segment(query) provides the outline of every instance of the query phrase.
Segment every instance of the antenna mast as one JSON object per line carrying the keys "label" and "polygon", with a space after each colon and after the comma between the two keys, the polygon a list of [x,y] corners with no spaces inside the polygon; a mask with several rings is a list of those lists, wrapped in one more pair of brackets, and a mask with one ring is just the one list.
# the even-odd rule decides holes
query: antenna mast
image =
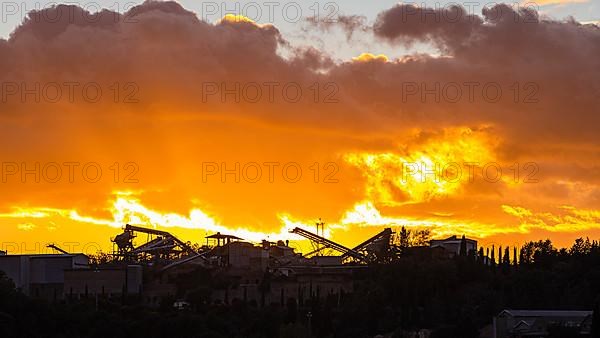
{"label": "antenna mast", "polygon": [[[321,218],[319,218],[319,219],[316,223],[316,232],[317,236],[325,237],[324,236],[324,227],[325,223],[323,222]],[[322,254],[319,242],[317,245],[318,255],[322,255]],[[321,232],[319,232],[319,229],[321,229]]]}

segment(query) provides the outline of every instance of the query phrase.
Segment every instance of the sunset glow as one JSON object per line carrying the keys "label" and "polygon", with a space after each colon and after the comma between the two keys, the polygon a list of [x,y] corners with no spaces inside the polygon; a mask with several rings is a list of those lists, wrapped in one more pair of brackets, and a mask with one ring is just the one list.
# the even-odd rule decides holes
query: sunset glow
{"label": "sunset glow", "polygon": [[[600,142],[598,138],[599,30],[591,25],[581,25],[575,19],[547,18],[527,11],[507,12],[499,20],[487,12],[465,13],[459,29],[409,20],[397,25],[408,8],[396,5],[362,19],[346,15],[335,23],[303,20],[295,32],[288,22],[270,22],[237,13],[210,20],[174,2],[147,2],[115,16],[120,20],[64,22],[61,26],[26,18],[0,41],[2,196],[0,208],[3,248],[13,252],[31,251],[48,243],[97,243],[93,250],[112,251],[111,240],[126,223],[169,231],[192,243],[203,243],[205,236],[217,232],[233,234],[250,241],[289,239],[301,247],[307,244],[288,231],[297,225],[312,230],[320,217],[326,224],[326,235],[350,246],[386,227],[430,228],[434,237],[465,234],[486,244],[518,245],[529,239],[550,238],[560,246],[578,236],[600,236]],[[43,12],[49,15],[66,7],[51,7]],[[527,19],[529,14],[536,19],[526,24],[512,18]],[[75,14],[86,10],[73,7]],[[123,18],[136,20],[126,25]]]}

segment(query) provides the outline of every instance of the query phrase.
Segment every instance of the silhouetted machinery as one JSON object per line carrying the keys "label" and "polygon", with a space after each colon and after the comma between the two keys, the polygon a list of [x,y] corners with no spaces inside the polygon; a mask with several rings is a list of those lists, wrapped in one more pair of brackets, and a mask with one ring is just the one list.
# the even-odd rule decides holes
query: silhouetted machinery
{"label": "silhouetted machinery", "polygon": [[54,244],[55,243],[51,243],[46,245],[47,248],[50,248],[60,253],[61,254],[68,254],[70,253],[66,251]]}
{"label": "silhouetted machinery", "polygon": [[390,228],[386,228],[381,232],[365,241],[352,249],[346,247],[340,244],[301,228],[297,227],[290,231],[310,240],[316,247],[316,249],[304,255],[305,257],[309,257],[318,253],[326,248],[340,252],[343,260],[351,259],[357,262],[364,263],[371,263],[384,259],[389,255],[391,236],[393,232]]}
{"label": "silhouetted machinery", "polygon": [[[389,228],[385,228],[384,230],[372,237],[368,239],[352,249],[353,250],[360,253],[366,257],[369,262],[380,262],[389,260],[393,258],[393,249],[391,244],[393,231]],[[348,254],[344,253],[342,256],[344,258],[348,257]]]}
{"label": "silhouetted machinery", "polygon": [[[188,256],[198,254],[189,244],[182,241],[168,232],[126,224],[122,233],[116,236],[112,241],[116,247],[113,249],[113,253],[119,260],[134,261],[147,261],[152,260],[173,261]],[[134,246],[134,240],[139,234],[146,234],[146,240],[142,245]]]}

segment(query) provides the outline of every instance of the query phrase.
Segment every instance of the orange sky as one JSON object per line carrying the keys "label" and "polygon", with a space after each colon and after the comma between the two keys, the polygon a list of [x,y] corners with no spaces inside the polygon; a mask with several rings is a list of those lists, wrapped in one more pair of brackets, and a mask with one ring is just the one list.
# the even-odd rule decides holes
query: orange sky
{"label": "orange sky", "polygon": [[[125,223],[155,227],[172,232],[189,241],[202,243],[205,235],[217,231],[233,233],[248,240],[300,239],[287,232],[296,225],[312,230],[319,216],[326,222],[328,236],[351,247],[388,226],[428,227],[436,237],[465,234],[487,245],[519,245],[525,241],[550,238],[559,246],[566,246],[579,236],[600,237],[600,143],[598,137],[599,29],[570,22],[543,21],[523,22],[486,17],[458,23],[407,22],[397,25],[399,7],[383,12],[370,29],[375,42],[394,46],[422,41],[439,50],[436,55],[416,54],[397,59],[365,54],[350,60],[334,60],[314,46],[291,46],[274,25],[259,25],[243,20],[206,23],[175,4],[149,3],[131,10],[135,23],[104,21],[45,22],[27,21],[6,40],[0,40],[0,75],[2,90],[0,227],[2,247],[10,252],[38,252],[51,242],[75,251],[111,250],[110,236],[114,237]],[[253,103],[251,91],[221,97],[221,88],[237,86],[263,90],[260,99]],[[453,82],[464,94],[456,101],[449,92],[425,93],[427,88],[445,88]],[[479,91],[487,83],[494,83],[503,93],[498,100],[491,100]],[[102,96],[94,103],[80,89],[91,83],[102,90]],[[280,89],[291,83],[303,93],[296,103]],[[58,84],[64,94],[59,101],[51,103],[51,84]],[[480,83],[471,101],[465,82]],[[65,83],[78,82],[71,101]],[[268,82],[277,82],[272,101],[268,96]],[[39,85],[40,101],[27,90]],[[222,177],[222,165],[236,173]]]}

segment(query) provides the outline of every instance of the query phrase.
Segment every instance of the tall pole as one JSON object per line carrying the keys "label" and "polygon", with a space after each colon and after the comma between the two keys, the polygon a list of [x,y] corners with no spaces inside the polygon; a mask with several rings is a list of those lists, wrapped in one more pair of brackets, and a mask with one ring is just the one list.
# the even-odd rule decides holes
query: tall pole
{"label": "tall pole", "polygon": [[[324,223],[320,217],[318,221],[316,224],[317,232],[318,237],[319,235],[319,228],[321,228],[321,232],[320,236],[323,237],[324,237]],[[316,247],[318,254],[316,255],[322,255],[321,251],[320,250],[320,243],[317,242],[317,249]]]}
{"label": "tall pole", "polygon": [[308,337],[311,338],[312,336],[312,331],[311,322],[312,314],[310,311],[307,313],[308,325]]}

